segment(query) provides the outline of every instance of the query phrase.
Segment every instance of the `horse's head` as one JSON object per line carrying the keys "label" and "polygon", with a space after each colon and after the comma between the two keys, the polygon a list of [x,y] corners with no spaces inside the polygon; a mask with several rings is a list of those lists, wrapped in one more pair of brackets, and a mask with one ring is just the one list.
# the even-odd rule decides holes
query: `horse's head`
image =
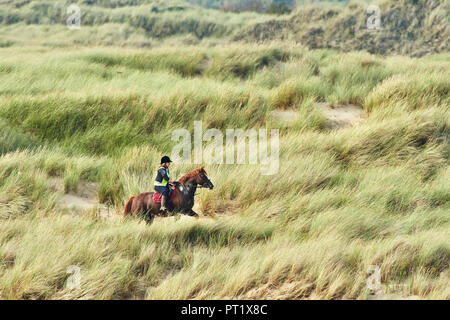
{"label": "horse's head", "polygon": [[207,175],[207,174],[203,167],[202,166],[199,170],[198,168],[198,173],[195,178],[196,183],[202,187],[211,189],[215,188],[213,184]]}
{"label": "horse's head", "polygon": [[213,183],[211,181],[208,177],[203,167],[200,168],[192,171],[180,178],[179,182],[182,184],[188,183],[189,184],[195,183],[195,184],[205,188],[213,189],[214,187]]}

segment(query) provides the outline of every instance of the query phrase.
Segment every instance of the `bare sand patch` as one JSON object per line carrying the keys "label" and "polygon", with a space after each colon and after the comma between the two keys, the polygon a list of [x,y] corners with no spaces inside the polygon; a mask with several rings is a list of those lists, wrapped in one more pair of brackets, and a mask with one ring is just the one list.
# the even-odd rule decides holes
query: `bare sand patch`
{"label": "bare sand patch", "polygon": [[[349,127],[352,126],[357,125],[366,118],[367,118],[367,114],[365,110],[358,106],[350,104],[333,106],[328,103],[317,103],[316,106],[326,118],[329,124],[332,129]],[[293,122],[297,120],[299,115],[297,110],[291,109],[286,110],[276,110],[272,111],[272,116],[276,119],[282,121],[289,122]]]}
{"label": "bare sand patch", "polygon": [[[98,188],[95,183],[91,183],[79,182],[76,193],[72,191],[62,195],[59,201],[60,208],[65,209],[72,214],[79,215],[87,211],[91,212],[101,218],[110,218],[114,216],[114,211],[112,208],[108,208],[106,205],[99,203],[97,195],[98,195]],[[62,181],[58,181],[54,179],[52,182],[56,188],[63,192],[64,188],[63,189]]]}
{"label": "bare sand patch", "polygon": [[358,124],[366,118],[367,118],[367,114],[365,110],[358,106],[350,104],[344,105],[333,106],[327,103],[321,103],[316,105],[322,112],[329,121],[333,128],[341,128],[346,127],[353,126]]}

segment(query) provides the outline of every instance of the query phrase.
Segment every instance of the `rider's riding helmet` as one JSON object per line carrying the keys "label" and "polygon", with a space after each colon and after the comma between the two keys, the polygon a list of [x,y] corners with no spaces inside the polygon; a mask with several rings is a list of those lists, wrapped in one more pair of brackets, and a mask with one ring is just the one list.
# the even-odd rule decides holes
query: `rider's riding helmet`
{"label": "rider's riding helmet", "polygon": [[165,163],[172,162],[170,158],[167,156],[163,156],[161,159],[161,164]]}

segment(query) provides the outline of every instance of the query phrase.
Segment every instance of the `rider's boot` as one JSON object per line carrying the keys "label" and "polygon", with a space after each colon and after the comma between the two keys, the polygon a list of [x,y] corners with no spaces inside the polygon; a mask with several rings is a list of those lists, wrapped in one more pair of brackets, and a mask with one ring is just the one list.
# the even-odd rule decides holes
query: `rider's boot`
{"label": "rider's boot", "polygon": [[162,196],[161,200],[161,204],[160,211],[163,212],[167,212],[167,210],[166,205],[165,207],[167,201],[167,197],[166,196]]}

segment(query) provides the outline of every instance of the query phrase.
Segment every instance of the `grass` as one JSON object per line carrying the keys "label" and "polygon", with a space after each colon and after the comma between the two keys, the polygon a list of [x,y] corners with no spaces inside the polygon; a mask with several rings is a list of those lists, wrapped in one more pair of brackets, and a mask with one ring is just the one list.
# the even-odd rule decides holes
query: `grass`
{"label": "grass", "polygon": [[[290,15],[250,24],[242,27],[232,36],[233,40],[250,42],[259,41],[288,40],[303,44],[313,49],[322,48],[332,48],[346,52],[361,50],[376,54],[399,54],[420,57],[428,54],[448,51],[445,47],[445,36],[441,38],[442,32],[448,33],[448,5],[445,1],[437,0],[433,1],[419,0],[383,0],[379,1],[349,1],[347,6],[341,8],[332,5],[327,1],[305,1]],[[378,5],[380,9],[380,16],[381,24],[379,30],[369,30],[367,24],[369,16],[367,12],[369,5]]]}
{"label": "grass", "polygon": [[[448,5],[446,1],[432,0],[325,1],[297,0],[297,8],[287,15],[278,16],[247,11],[238,13],[205,8],[185,1],[170,0],[166,1],[149,0],[123,1],[79,1],[81,25],[80,30],[69,30],[66,25],[69,16],[66,12],[67,7],[64,1],[54,2],[43,0],[22,1],[16,0],[0,4],[0,47],[19,47],[33,45],[41,45],[53,48],[70,48],[74,46],[99,46],[145,48],[169,45],[193,45],[214,46],[239,42],[256,43],[254,42],[286,41],[304,45],[311,49],[323,49],[332,48],[342,51],[365,51],[375,54],[399,54],[419,57],[435,53],[445,53],[449,50],[446,45],[448,31]],[[378,5],[380,8],[381,30],[369,30],[367,26],[369,5]],[[229,66],[222,62],[221,66],[230,71],[245,74],[249,71],[248,64]],[[257,59],[257,56],[242,55],[243,62],[249,59]],[[202,1],[203,6],[211,7]],[[346,88],[342,88],[341,93],[345,92]],[[175,65],[177,59],[173,58]],[[263,1],[268,5],[269,1]]]}
{"label": "grass", "polygon": [[[18,52],[14,46],[0,48],[0,298],[5,299],[113,299],[140,298],[155,299],[276,298],[366,299],[370,293],[366,286],[368,266],[380,266],[383,284],[406,284],[404,291],[388,292],[387,296],[449,299],[448,283],[450,250],[448,242],[450,186],[449,155],[450,58],[447,53],[423,58],[377,56],[362,52],[338,53],[332,50],[309,50],[300,46],[276,42],[266,45],[181,46],[144,49],[94,47],[49,49],[45,46],[29,46]],[[123,219],[120,215],[125,201],[132,195],[152,189],[152,179],[160,156],[172,150],[171,131],[182,126],[193,131],[193,120],[203,120],[203,128],[280,128],[280,172],[275,176],[261,176],[258,165],[211,165],[205,167],[216,188],[212,191],[200,191],[197,197],[202,219],[156,219],[150,227],[139,219]],[[76,191],[79,183],[97,183],[99,201],[108,204],[116,214],[110,219],[101,219],[89,210],[78,216],[65,213],[58,204],[62,194]],[[368,118],[358,126],[331,130],[325,117],[314,107],[318,102],[337,105],[353,103],[369,112]],[[66,289],[67,266],[81,267],[81,290]],[[272,110],[297,109],[299,118],[289,125],[272,118]],[[197,165],[174,164],[172,175],[177,178]],[[54,181],[62,181],[64,189],[55,188]]]}

